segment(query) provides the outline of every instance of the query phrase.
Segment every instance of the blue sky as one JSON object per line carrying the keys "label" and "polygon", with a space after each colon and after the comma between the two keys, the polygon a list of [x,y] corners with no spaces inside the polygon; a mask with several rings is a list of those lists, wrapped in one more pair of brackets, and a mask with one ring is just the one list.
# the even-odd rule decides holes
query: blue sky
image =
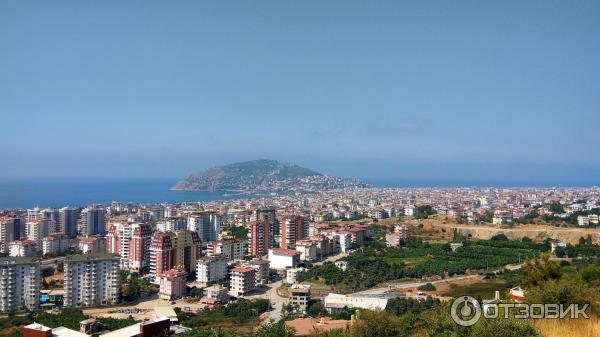
{"label": "blue sky", "polygon": [[293,162],[330,174],[368,178],[414,180],[474,180],[555,181],[576,180],[600,183],[600,1],[376,1],[18,1],[0,1],[0,177],[11,179],[37,177],[177,177],[217,164],[261,158]]}

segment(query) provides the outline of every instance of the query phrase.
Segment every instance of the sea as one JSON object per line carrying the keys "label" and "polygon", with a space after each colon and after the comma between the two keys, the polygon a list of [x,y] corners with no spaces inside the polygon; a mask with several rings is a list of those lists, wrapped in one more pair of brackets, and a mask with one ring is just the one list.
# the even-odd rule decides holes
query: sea
{"label": "sea", "polygon": [[0,181],[0,209],[15,208],[48,207],[81,206],[94,203],[108,204],[113,201],[141,203],[151,203],[222,200],[248,197],[248,195],[236,193],[171,191],[170,188],[175,184],[176,180],[158,179],[147,179],[131,180],[119,179],[53,180],[37,180],[22,180]]}
{"label": "sea", "polygon": [[[59,179],[29,179],[27,180],[0,180],[0,209],[15,208],[49,207],[80,206],[95,203],[107,204],[113,201],[139,203],[156,203],[194,201],[206,201],[236,199],[251,197],[247,194],[214,192],[195,192],[171,191],[170,187],[174,185],[177,179],[77,179],[73,180]],[[522,186],[535,187],[587,187],[600,185],[600,181],[574,181],[558,183],[552,182],[502,181],[402,180],[362,179],[377,187],[514,187]]]}

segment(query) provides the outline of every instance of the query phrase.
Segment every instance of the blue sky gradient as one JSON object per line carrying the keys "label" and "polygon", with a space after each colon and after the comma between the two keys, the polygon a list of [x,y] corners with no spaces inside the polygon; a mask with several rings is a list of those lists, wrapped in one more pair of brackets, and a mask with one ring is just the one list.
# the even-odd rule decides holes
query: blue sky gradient
{"label": "blue sky gradient", "polygon": [[325,173],[362,178],[456,180],[572,181],[600,182],[600,2],[596,1],[376,1],[101,1],[6,1],[0,3],[0,177],[7,179],[58,177],[178,177],[214,165],[266,157],[303,165]]}

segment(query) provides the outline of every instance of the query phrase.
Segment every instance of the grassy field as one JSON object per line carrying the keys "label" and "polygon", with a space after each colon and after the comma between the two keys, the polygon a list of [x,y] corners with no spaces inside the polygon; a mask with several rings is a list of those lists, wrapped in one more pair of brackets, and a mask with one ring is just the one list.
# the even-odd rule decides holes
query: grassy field
{"label": "grassy field", "polygon": [[472,284],[454,288],[449,291],[444,293],[443,296],[452,297],[457,297],[465,295],[471,296],[476,298],[480,297],[483,299],[492,299],[494,296],[496,290],[498,290],[502,293],[506,289],[506,285],[504,281],[500,279],[496,279],[492,280],[488,280],[479,282]]}
{"label": "grassy field", "polygon": [[591,317],[588,319],[559,319],[553,319],[537,320],[533,323],[543,336],[548,337],[596,337],[600,336],[600,322],[598,318],[589,316]]}

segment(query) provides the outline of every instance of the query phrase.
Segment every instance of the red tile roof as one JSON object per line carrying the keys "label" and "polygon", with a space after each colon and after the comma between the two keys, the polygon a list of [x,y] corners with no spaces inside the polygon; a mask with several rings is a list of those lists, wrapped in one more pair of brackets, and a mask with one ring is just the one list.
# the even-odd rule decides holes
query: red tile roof
{"label": "red tile roof", "polygon": [[275,248],[273,249],[272,249],[274,254],[283,255],[293,256],[296,255],[300,255],[300,252],[297,251],[292,249],[282,248]]}

